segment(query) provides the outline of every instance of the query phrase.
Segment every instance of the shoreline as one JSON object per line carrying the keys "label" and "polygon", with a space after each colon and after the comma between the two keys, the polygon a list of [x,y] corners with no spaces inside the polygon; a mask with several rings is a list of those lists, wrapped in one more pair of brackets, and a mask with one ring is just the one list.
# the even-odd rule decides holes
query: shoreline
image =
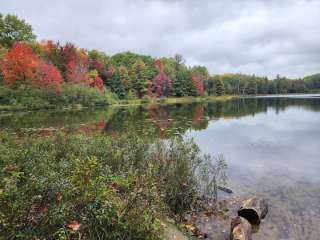
{"label": "shoreline", "polygon": [[121,100],[111,104],[105,105],[98,105],[91,107],[82,106],[81,104],[77,104],[68,106],[49,107],[47,106],[34,108],[30,108],[23,106],[0,105],[0,112],[19,112],[38,111],[61,110],[76,110],[89,109],[109,107],[120,107],[141,106],[145,106],[155,104],[161,104],[165,105],[176,104],[192,103],[197,102],[203,102],[220,101],[218,102],[228,101],[234,99],[239,98],[239,96],[231,95],[227,95],[223,96],[218,96],[196,97],[179,97],[157,98],[151,98],[147,101],[143,99],[127,100]]}

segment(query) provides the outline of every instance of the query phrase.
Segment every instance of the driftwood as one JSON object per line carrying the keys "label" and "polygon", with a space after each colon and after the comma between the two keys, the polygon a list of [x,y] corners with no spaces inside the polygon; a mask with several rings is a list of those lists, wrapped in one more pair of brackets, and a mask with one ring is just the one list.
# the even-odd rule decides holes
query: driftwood
{"label": "driftwood", "polygon": [[234,218],[233,218],[231,222],[230,240],[252,240],[252,229],[251,225],[246,219],[239,216],[238,216]]}
{"label": "driftwood", "polygon": [[230,194],[234,192],[229,188],[224,187],[220,186],[217,187],[217,188],[222,191]]}
{"label": "driftwood", "polygon": [[240,216],[246,219],[252,224],[259,224],[261,221],[266,215],[268,211],[268,204],[266,200],[261,198],[251,198],[249,199],[244,201],[238,211],[238,216]]}

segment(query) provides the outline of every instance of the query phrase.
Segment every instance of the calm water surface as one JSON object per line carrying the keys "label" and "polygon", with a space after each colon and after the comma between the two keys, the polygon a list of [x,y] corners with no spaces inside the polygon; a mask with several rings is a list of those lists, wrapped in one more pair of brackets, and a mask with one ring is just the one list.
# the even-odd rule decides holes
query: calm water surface
{"label": "calm water surface", "polygon": [[[235,100],[224,103],[205,103],[183,104],[164,106],[155,105],[146,107],[124,108],[112,108],[94,111],[50,112],[0,113],[0,128],[8,130],[17,135],[32,134],[50,134],[58,129],[67,132],[80,131],[90,134],[98,133],[115,135],[124,131],[149,136],[150,140],[158,138],[169,138],[177,135],[194,138],[203,151],[214,155],[223,154],[228,165],[228,184],[234,191],[233,196],[261,196],[269,199],[270,211],[258,232],[254,234],[254,239],[320,239],[320,95],[297,96],[265,97]],[[225,225],[221,224],[215,231],[223,233]],[[217,234],[217,239],[221,239],[223,234]]]}

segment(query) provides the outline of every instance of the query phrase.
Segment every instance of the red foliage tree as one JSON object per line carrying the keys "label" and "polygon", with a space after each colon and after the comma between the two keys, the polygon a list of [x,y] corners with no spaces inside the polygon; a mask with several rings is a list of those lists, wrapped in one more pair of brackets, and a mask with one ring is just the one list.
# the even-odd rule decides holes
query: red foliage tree
{"label": "red foliage tree", "polygon": [[102,91],[103,89],[104,91],[104,84],[102,79],[98,76],[96,76],[93,81],[91,85],[91,86],[96,88]]}
{"label": "red foliage tree", "polygon": [[91,70],[95,69],[100,73],[101,73],[105,70],[105,66],[104,66],[103,62],[100,61],[100,60],[93,58],[95,59],[90,59],[89,63],[89,67]]}
{"label": "red foliage tree", "polygon": [[88,68],[86,62],[77,62],[73,60],[67,64],[67,68],[66,77],[69,82],[75,84],[80,84],[88,86],[90,83],[90,79],[88,75]]}
{"label": "red foliage tree", "polygon": [[71,43],[66,43],[62,48],[60,55],[61,60],[62,64],[66,67],[67,66],[69,62],[74,61],[76,62],[77,60],[77,48]]}
{"label": "red foliage tree", "polygon": [[159,97],[165,95],[171,90],[172,86],[172,81],[170,77],[165,74],[164,69],[163,63],[161,59],[157,59],[155,62],[155,64],[159,72],[157,76],[153,79],[153,82],[151,88],[153,93],[157,93],[155,94]]}
{"label": "red foliage tree", "polygon": [[48,89],[54,89],[58,91],[61,89],[61,86],[63,82],[62,76],[61,76],[60,72],[54,65],[45,63],[45,62],[40,60],[38,65],[36,71],[34,78],[32,82],[32,85],[36,87]]}
{"label": "red foliage tree", "polygon": [[88,75],[89,65],[89,59],[87,54],[85,50],[83,49],[77,49],[73,44],[69,43],[67,43],[62,49],[60,59],[61,57],[62,66],[64,75],[67,81],[74,84],[79,84],[87,86],[91,85],[90,84],[90,79]]}
{"label": "red foliage tree", "polygon": [[192,83],[196,90],[197,95],[199,95],[203,94],[204,91],[203,78],[201,75],[195,74],[196,75],[192,75]]}
{"label": "red foliage tree", "polygon": [[16,43],[11,49],[4,57],[1,64],[1,69],[4,79],[4,83],[9,86],[14,86],[18,83],[28,83],[33,79],[35,75],[35,71],[38,65],[39,60],[37,56],[33,52],[31,47],[26,44],[22,43]]}
{"label": "red foliage tree", "polygon": [[107,77],[111,77],[116,71],[117,69],[114,65],[110,65],[107,72]]}
{"label": "red foliage tree", "polygon": [[33,53],[32,48],[26,44],[22,43],[16,43],[12,48],[4,57],[3,61],[1,65],[1,70],[3,74],[4,78],[4,83],[9,86],[16,86],[19,84],[28,84],[34,87],[43,88],[47,89],[52,88],[59,90],[63,80],[59,71],[56,67],[51,64],[46,63]]}

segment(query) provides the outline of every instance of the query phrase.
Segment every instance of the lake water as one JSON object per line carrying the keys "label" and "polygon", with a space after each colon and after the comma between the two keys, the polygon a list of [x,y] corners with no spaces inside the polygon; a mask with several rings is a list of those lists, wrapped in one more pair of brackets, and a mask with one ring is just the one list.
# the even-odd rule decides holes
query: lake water
{"label": "lake water", "polygon": [[[0,113],[0,128],[8,130],[17,135],[34,134],[38,135],[47,134],[60,130],[67,132],[80,131],[90,134],[118,134],[123,131],[149,136],[151,140],[157,138],[168,138],[178,135],[193,138],[203,151],[214,155],[223,154],[228,165],[227,173],[228,177],[228,185],[235,191],[231,196],[238,197],[261,196],[267,198],[270,204],[270,211],[258,232],[254,234],[254,239],[320,239],[320,95],[296,95],[298,96],[262,97],[233,100],[223,103],[219,102],[184,104],[165,106],[155,105],[144,107],[109,108],[104,110],[60,111],[13,113]],[[227,231],[229,226],[221,225],[215,231]]]}

